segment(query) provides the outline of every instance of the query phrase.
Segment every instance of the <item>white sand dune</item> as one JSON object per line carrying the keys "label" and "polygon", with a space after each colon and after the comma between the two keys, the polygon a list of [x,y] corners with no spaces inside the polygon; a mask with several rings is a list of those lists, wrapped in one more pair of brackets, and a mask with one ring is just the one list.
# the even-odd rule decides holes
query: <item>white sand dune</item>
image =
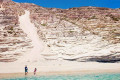
{"label": "white sand dune", "polygon": [[44,50],[44,45],[42,41],[40,39],[37,33],[37,30],[34,24],[32,22],[31,24],[30,17],[30,12],[26,10],[25,9],[25,14],[21,16],[19,16],[19,20],[21,29],[25,32],[23,33],[26,33],[28,38],[32,41],[33,49],[31,51],[27,51],[29,52],[24,54],[26,54],[24,58],[23,56],[23,58],[28,61],[38,60],[40,57],[40,52],[41,54]]}

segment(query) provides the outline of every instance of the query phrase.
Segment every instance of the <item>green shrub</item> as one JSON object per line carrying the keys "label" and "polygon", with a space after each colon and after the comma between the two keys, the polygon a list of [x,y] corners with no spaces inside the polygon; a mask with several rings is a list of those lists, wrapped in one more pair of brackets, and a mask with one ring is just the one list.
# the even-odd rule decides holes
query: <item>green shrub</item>
{"label": "green shrub", "polygon": [[14,32],[12,31],[6,31],[11,34]]}
{"label": "green shrub", "polygon": [[11,26],[9,30],[13,30],[13,26]]}
{"label": "green shrub", "polygon": [[93,17],[88,18],[88,20],[95,19],[97,19],[96,16],[91,16]]}
{"label": "green shrub", "polygon": [[47,26],[47,24],[40,24],[43,26]]}
{"label": "green shrub", "polygon": [[119,21],[119,18],[113,17],[112,18],[111,16],[112,20],[117,21]]}
{"label": "green shrub", "polygon": [[113,20],[116,21],[119,21],[120,18],[118,17],[113,16],[115,15],[109,14],[111,15],[105,15],[108,16]]}

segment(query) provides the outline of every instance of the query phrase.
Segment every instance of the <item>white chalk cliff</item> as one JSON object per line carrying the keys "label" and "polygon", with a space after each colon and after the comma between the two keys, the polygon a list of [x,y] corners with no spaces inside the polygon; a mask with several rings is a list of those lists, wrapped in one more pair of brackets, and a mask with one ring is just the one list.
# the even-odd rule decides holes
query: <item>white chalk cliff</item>
{"label": "white chalk cliff", "polygon": [[34,61],[38,62],[42,60],[49,61],[47,60],[57,61],[55,60],[76,61],[78,62],[83,61],[87,61],[108,62],[119,62],[120,60],[120,9],[98,8],[100,7],[89,7],[73,8],[62,10],[64,9],[49,8],[45,8],[38,6],[34,4],[24,3],[16,3],[10,0],[9,0],[9,4],[8,1],[3,1],[0,10],[0,26],[1,24],[0,31],[0,62],[4,62],[25,61]]}

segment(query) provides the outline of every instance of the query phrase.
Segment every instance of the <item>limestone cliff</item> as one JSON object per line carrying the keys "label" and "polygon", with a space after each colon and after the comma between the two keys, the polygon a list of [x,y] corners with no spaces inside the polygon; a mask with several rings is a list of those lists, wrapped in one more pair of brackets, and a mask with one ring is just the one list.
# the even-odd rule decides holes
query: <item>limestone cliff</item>
{"label": "limestone cliff", "polygon": [[[34,4],[26,3],[16,3],[10,0],[6,0],[4,1],[6,2],[2,3],[2,8],[4,8],[0,10],[0,62],[10,62],[15,61],[29,50],[31,50],[33,46],[31,44],[31,39],[27,37],[27,34],[23,32],[19,25],[19,18],[18,16],[24,15],[26,10],[30,11],[30,15],[31,21],[35,26],[37,29],[37,33],[44,43],[49,49],[49,53],[44,53],[40,52],[40,54],[44,60],[57,60],[59,59],[73,61],[88,61],[109,62],[115,62],[120,61],[120,9],[101,8],[99,7],[85,7],[75,8],[65,9],[49,8],[45,8],[38,6]],[[6,1],[10,1],[9,3]]]}

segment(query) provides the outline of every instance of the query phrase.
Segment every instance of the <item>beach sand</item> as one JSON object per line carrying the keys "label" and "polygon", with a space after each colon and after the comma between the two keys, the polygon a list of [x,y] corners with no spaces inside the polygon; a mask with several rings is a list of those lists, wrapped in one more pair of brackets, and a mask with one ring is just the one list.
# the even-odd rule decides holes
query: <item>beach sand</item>
{"label": "beach sand", "polygon": [[[83,74],[90,74],[105,73],[120,73],[120,63],[105,63],[89,62],[71,62],[63,61],[65,62],[59,61],[50,61],[52,62],[45,61],[47,62],[43,61],[38,63],[37,62],[33,62],[33,63],[30,62],[26,63],[28,67],[28,72],[29,72],[27,76],[34,76],[33,74],[34,68],[37,68],[37,76],[41,76],[56,75],[73,75],[78,74],[76,75]],[[21,77],[25,77],[24,72],[24,70],[25,64],[19,63],[0,63],[1,67],[0,65],[0,78],[6,78]]]}

